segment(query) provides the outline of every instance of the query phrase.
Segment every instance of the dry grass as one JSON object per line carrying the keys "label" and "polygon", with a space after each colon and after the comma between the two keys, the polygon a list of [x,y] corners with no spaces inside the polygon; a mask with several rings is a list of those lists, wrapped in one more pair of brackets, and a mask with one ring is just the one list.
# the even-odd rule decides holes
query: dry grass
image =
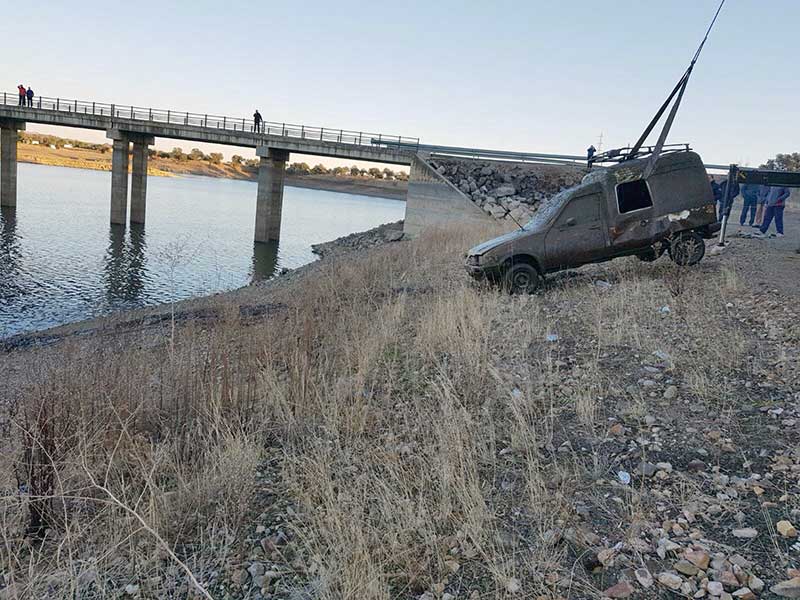
{"label": "dry grass", "polygon": [[[469,283],[459,267],[463,250],[490,231],[433,232],[410,244],[394,244],[355,259],[326,262],[303,279],[270,293],[285,309],[265,320],[246,320],[222,298],[223,320],[144,334],[135,341],[94,340],[64,350],[53,365],[30,355],[30,381],[13,422],[14,449],[1,458],[4,487],[16,477],[24,492],[0,500],[0,567],[13,597],[75,598],[94,590],[109,595],[135,581],[153,598],[189,586],[175,565],[178,560],[214,595],[211,573],[240,563],[243,541],[253,529],[248,519],[257,468],[266,447],[281,449],[280,476],[297,507],[295,572],[314,583],[318,598],[404,598],[448,588],[464,597],[506,598],[518,580],[525,596],[555,597],[556,582],[591,596],[596,585],[580,563],[586,547],[558,545],[558,532],[577,524],[571,497],[605,470],[602,456],[587,456],[564,442],[563,429],[573,427],[588,439],[604,435],[609,407],[634,406],[642,399],[626,389],[629,364],[658,350],[669,355],[672,368],[687,374],[682,386],[701,401],[725,402],[724,377],[740,367],[747,345],[744,335],[720,315],[739,284],[734,272],[708,270],[674,274],[669,264],[614,263],[602,272],[612,286],[600,290],[584,279],[552,286],[544,295],[514,299]],[[550,331],[560,335],[557,345],[544,341]]]}

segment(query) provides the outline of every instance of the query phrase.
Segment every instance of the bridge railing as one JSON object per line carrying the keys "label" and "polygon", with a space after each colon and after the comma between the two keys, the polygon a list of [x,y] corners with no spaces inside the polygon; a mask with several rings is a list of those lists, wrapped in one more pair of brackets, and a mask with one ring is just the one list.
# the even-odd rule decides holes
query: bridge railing
{"label": "bridge railing", "polygon": [[[122,105],[40,96],[35,96],[32,107],[25,106],[26,110],[43,110],[71,114],[88,115],[136,121],[199,127],[206,129],[223,130],[251,134],[255,136],[276,136],[308,140],[323,141],[362,146],[379,147],[410,151],[419,146],[419,138],[296,124],[262,121],[258,131],[252,118],[232,117]],[[16,106],[20,108],[18,93],[7,93],[2,93],[2,105],[7,106]]]}

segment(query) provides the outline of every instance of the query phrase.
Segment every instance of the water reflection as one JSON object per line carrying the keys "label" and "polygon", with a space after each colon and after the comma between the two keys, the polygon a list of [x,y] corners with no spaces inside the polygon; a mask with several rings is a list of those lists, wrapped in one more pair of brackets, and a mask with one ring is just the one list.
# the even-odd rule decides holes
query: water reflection
{"label": "water reflection", "polygon": [[148,183],[148,222],[146,227],[108,228],[108,174],[98,171],[67,169],[21,163],[19,167],[20,190],[18,211],[3,209],[0,224],[0,338],[129,309],[230,290],[276,275],[281,267],[296,268],[316,259],[309,246],[402,218],[405,208],[404,202],[286,186],[282,227],[284,236],[280,243],[253,245],[253,201],[256,191],[254,182],[204,178],[149,178]]}
{"label": "water reflection", "polygon": [[268,279],[274,276],[277,269],[279,247],[278,242],[255,242],[253,248],[253,258],[251,280],[253,283]]}
{"label": "water reflection", "polygon": [[131,224],[129,232],[129,240],[126,240],[126,228],[121,225],[111,225],[109,231],[109,242],[104,261],[104,278],[107,298],[109,302],[114,303],[122,302],[128,304],[135,304],[140,300],[145,287],[146,265],[146,239],[143,225],[137,224]]}
{"label": "water reflection", "polygon": [[10,299],[20,294],[21,288],[19,284],[21,280],[20,273],[20,263],[21,253],[19,236],[17,232],[17,224],[16,207],[0,206],[0,302]]}

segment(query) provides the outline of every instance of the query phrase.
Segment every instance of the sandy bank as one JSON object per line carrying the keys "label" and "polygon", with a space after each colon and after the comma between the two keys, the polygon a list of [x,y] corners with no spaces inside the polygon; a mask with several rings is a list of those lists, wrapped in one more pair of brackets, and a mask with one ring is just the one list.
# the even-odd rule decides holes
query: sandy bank
{"label": "sandy bank", "polygon": [[[319,175],[287,175],[285,183],[290,186],[401,200],[405,200],[408,182],[396,180],[383,180],[366,177]],[[18,144],[18,162],[44,165],[107,171],[111,171],[111,153],[81,148],[54,148],[44,145]],[[216,164],[202,160],[179,160],[154,157],[149,160],[148,174],[152,176],[174,177],[179,176],[201,176],[256,181],[256,169],[247,166],[229,163]]]}

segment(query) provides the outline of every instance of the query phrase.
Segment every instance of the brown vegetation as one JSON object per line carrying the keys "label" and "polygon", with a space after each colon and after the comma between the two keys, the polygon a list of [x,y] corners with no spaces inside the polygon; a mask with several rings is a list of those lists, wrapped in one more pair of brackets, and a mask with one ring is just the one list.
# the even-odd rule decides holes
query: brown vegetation
{"label": "brown vegetation", "polygon": [[[772,431],[769,458],[758,458],[759,444],[738,443],[751,424],[735,418],[742,405],[791,404],[797,380],[796,327],[762,339],[765,300],[744,283],[734,267],[712,260],[681,273],[666,261],[650,265],[627,260],[556,279],[542,296],[510,297],[470,283],[461,270],[462,251],[495,231],[433,231],[415,242],[391,244],[358,256],[323,261],[283,284],[210,300],[216,317],[132,330],[124,335],[83,337],[5,357],[7,372],[18,372],[18,392],[0,468],[3,489],[22,489],[0,500],[0,576],[5,578],[6,598],[113,596],[126,588],[145,597],[185,597],[194,577],[212,597],[273,597],[360,598],[595,598],[633,567],[658,568],[654,547],[666,536],[686,547],[701,538],[733,544],[696,510],[687,525],[688,506],[706,501],[713,467],[731,472],[748,460],[763,472],[773,453],[788,448],[790,432]],[[756,496],[726,497],[758,521],[797,508],[797,499],[777,500],[794,482],[775,479],[766,496],[777,508],[760,508]],[[777,542],[737,550],[762,562],[762,578],[777,577],[787,546]],[[670,460],[676,472],[650,479],[634,473],[637,462]],[[707,448],[708,477],[683,471],[700,446]],[[701,437],[712,430],[735,451]],[[634,472],[632,485],[620,484],[616,471]],[[775,378],[775,360],[789,361]],[[687,442],[689,424],[701,439]]]}

